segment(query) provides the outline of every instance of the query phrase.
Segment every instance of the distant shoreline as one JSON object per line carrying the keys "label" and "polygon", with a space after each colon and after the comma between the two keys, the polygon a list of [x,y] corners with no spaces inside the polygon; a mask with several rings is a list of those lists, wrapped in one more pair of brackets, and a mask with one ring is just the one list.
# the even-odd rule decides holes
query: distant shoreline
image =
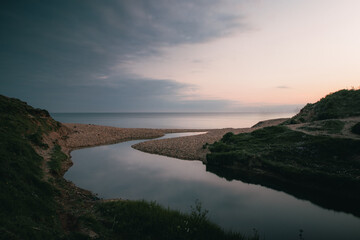
{"label": "distant shoreline", "polygon": [[166,129],[211,129],[234,128],[248,128],[259,122],[267,119],[284,118],[290,118],[295,114],[288,112],[290,113],[268,113],[264,114],[260,113],[74,113],[54,114],[53,117],[56,121],[63,123],[70,123],[91,124],[123,128],[135,128]]}

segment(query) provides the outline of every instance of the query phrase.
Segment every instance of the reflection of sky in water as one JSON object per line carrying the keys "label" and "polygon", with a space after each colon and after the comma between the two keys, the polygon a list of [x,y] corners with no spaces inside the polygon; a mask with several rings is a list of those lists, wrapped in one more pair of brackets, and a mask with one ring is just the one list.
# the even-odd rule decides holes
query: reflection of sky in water
{"label": "reflection of sky in water", "polygon": [[[360,239],[360,220],[350,215],[323,209],[307,201],[299,200],[287,194],[256,185],[244,183],[240,181],[228,181],[205,170],[205,165],[198,161],[184,161],[172,158],[145,153],[132,149],[130,146],[141,141],[131,141],[123,143],[78,150],[71,153],[75,165],[65,174],[66,179],[73,181],[76,185],[99,194],[102,198],[117,198],[153,200],[165,206],[184,211],[189,211],[195,200],[199,199],[205,208],[209,210],[209,215],[211,219],[226,228],[251,233],[254,227],[267,239],[298,239],[299,229],[304,229],[304,239]],[[170,134],[167,136],[191,135],[191,133],[183,134]]]}

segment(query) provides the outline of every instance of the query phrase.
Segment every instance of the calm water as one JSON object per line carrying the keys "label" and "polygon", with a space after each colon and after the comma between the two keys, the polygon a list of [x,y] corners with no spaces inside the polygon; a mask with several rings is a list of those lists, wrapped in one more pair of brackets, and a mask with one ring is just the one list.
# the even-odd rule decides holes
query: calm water
{"label": "calm water", "polygon": [[[288,194],[257,185],[244,183],[236,180],[228,181],[206,171],[205,165],[198,161],[183,161],[178,159],[144,153],[131,148],[132,145],[141,141],[131,141],[123,143],[78,150],[71,153],[75,165],[65,174],[65,178],[72,181],[79,186],[99,194],[100,197],[107,198],[142,199],[158,201],[162,205],[188,212],[196,199],[200,200],[205,208],[209,210],[209,217],[224,228],[251,234],[255,227],[264,239],[299,239],[299,230],[304,229],[303,239],[360,239],[360,219],[348,214],[324,209],[313,204],[308,201],[300,200]],[[191,132],[182,134],[170,134],[165,137],[170,137],[193,134]],[[181,129],[185,126],[177,126]],[[245,121],[250,123],[250,119]]]}
{"label": "calm water", "polygon": [[284,118],[293,116],[296,113],[290,112],[292,113],[51,113],[52,117],[61,122],[68,123],[79,123],[94,124],[128,128],[187,128],[198,129],[221,128],[235,128],[250,127],[260,121],[268,119],[279,118]]}

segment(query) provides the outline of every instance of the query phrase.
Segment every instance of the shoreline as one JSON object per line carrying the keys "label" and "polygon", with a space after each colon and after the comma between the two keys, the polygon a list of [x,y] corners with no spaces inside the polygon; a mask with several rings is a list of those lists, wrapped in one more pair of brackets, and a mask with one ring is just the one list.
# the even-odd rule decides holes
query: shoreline
{"label": "shoreline", "polygon": [[[148,153],[161,155],[186,160],[199,160],[206,164],[206,159],[207,149],[202,148],[204,144],[211,144],[221,139],[224,134],[228,132],[239,133],[246,132],[250,132],[263,127],[276,125],[281,123],[288,119],[280,118],[282,119],[273,119],[262,121],[249,128],[244,128],[204,129],[163,129],[141,128],[122,128],[90,124],[68,123],[60,123],[58,130],[50,132],[48,135],[43,135],[43,142],[50,147],[46,150],[36,146],[33,147],[37,153],[44,158],[42,168],[45,174],[44,179],[54,178],[53,177],[47,163],[51,162],[52,150],[57,145],[61,146],[61,151],[67,156],[66,162],[62,163],[60,174],[62,177],[68,169],[73,165],[71,158],[71,152],[78,149],[119,143],[132,140],[153,139],[131,146],[135,149]],[[169,133],[182,133],[184,132],[206,132],[205,134],[165,139],[155,139],[163,136]]]}
{"label": "shoreline", "polygon": [[[207,143],[210,144],[221,139],[223,135],[229,132],[233,132],[234,134],[250,132],[263,127],[277,125],[288,119],[282,118],[280,119],[273,119],[262,121],[249,128],[235,128],[213,129],[163,129],[141,128],[122,128],[89,124],[67,123],[62,123],[60,131],[60,135],[55,137],[55,141],[60,145],[66,155],[71,159],[70,152],[78,149],[106,145],[135,140],[151,139],[131,146],[135,149],[152,154],[157,154],[177,158],[184,160],[198,160],[205,161],[206,150],[203,149],[203,145]],[[155,139],[170,133],[183,133],[185,132],[205,132],[205,133],[197,135],[164,139]]]}
{"label": "shoreline", "polygon": [[[99,235],[90,229],[78,226],[78,219],[92,211],[97,203],[101,202],[122,201],[126,201],[126,199],[119,198],[115,199],[100,199],[97,194],[85,189],[79,187],[64,178],[64,174],[73,164],[71,157],[71,152],[78,149],[118,143],[132,140],[149,139],[160,137],[168,133],[193,132],[200,132],[209,131],[205,134],[190,136],[191,137],[202,136],[194,141],[188,141],[187,137],[174,138],[148,141],[152,148],[145,150],[149,153],[159,154],[153,147],[158,146],[163,150],[161,154],[189,160],[199,159],[199,153],[203,152],[201,139],[206,136],[211,136],[214,141],[220,140],[225,133],[231,131],[251,131],[259,128],[227,129],[157,129],[135,128],[120,128],[87,124],[75,124],[67,123],[59,125],[59,129],[52,131],[47,134],[43,134],[43,143],[48,145],[47,150],[37,146],[33,146],[34,149],[44,160],[41,166],[44,173],[43,177],[45,181],[50,182],[59,190],[59,194],[56,198],[56,202],[59,204],[58,213],[62,227],[69,234],[73,228],[78,230],[91,238],[97,238]],[[57,145],[61,146],[61,151],[66,155],[66,159],[61,162],[61,168],[58,174],[53,174],[48,163],[52,160],[53,150]],[[190,152],[186,147],[190,143],[195,143],[192,149],[193,159],[189,159],[189,155],[183,156],[184,150]],[[171,144],[172,139],[177,139],[174,141],[180,141],[188,143],[169,148],[166,148],[167,144]],[[182,151],[177,151],[177,149],[182,149]]]}
{"label": "shoreline", "polygon": [[145,141],[131,146],[135,149],[148,153],[161,155],[169,157],[177,158],[183,160],[199,160],[206,164],[206,155],[208,152],[208,150],[202,146],[208,144],[212,144],[216,141],[219,141],[226,133],[231,132],[235,134],[244,133],[248,133],[256,130],[260,128],[277,125],[287,120],[287,118],[282,118],[278,119],[272,119],[259,122],[253,126],[249,128],[235,128],[213,129],[208,130],[206,133],[197,135],[173,138]]}
{"label": "shoreline", "polygon": [[[126,201],[126,199],[119,198],[115,199],[100,199],[97,194],[77,186],[72,182],[65,179],[64,174],[73,164],[71,157],[71,152],[78,149],[118,143],[132,140],[145,139],[160,137],[167,133],[190,132],[198,132],[200,129],[155,129],[135,128],[129,129],[95,125],[87,124],[59,124],[57,130],[53,130],[46,134],[42,134],[42,143],[48,146],[45,148],[38,146],[32,145],[36,153],[43,158],[41,168],[44,174],[43,177],[44,181],[51,183],[58,191],[55,201],[59,204],[57,212],[62,228],[65,232],[69,234],[75,229],[93,239],[97,238],[100,236],[90,228],[80,226],[79,223],[81,217],[89,214],[93,215],[96,204],[117,201]],[[54,174],[49,165],[52,159],[56,146],[60,146],[61,152],[67,156],[61,161],[59,171]]]}
{"label": "shoreline", "polygon": [[[127,201],[121,198],[113,199],[102,199],[97,197],[96,193],[80,188],[73,183],[63,178],[64,174],[73,164],[71,157],[71,151],[78,149],[118,143],[132,140],[149,139],[160,137],[168,133],[195,132],[207,132],[203,134],[182,137],[163,139],[155,139],[138,143],[132,146],[135,149],[152,154],[156,154],[186,160],[199,160],[206,164],[206,156],[208,149],[202,146],[207,143],[210,144],[221,139],[225,133],[232,132],[235,134],[249,132],[265,127],[279,125],[287,119],[272,119],[270,120],[262,121],[249,128],[239,128],[235,129],[231,128],[221,129],[158,129],[136,128],[120,128],[87,124],[62,124],[59,130],[43,137],[45,140],[51,137],[51,134],[57,134],[51,138],[50,150],[56,144],[60,145],[67,158],[62,164],[61,174],[57,177],[50,174],[49,170],[44,171],[49,173],[50,178],[56,177],[61,185],[61,205],[67,214],[59,213],[64,229],[69,229],[73,223],[68,213],[72,213],[75,217],[76,206],[71,203],[80,199],[87,207],[84,209],[93,209],[94,205],[100,202]],[[351,213],[357,216],[359,215],[353,211],[353,204],[349,204],[349,209],[345,209],[332,204],[328,205],[327,200],[321,201],[317,198],[313,199],[309,198],[306,186],[304,186],[304,192],[293,192],[300,187],[296,185],[286,185],[286,180],[270,175],[254,172],[245,174],[245,179],[241,176],[239,177],[238,172],[229,176],[222,172],[227,170],[223,168],[220,172],[214,171],[216,175],[230,179],[238,179],[250,183],[258,184],[286,192],[301,199],[309,200],[313,203],[329,209]],[[45,169],[51,155],[49,150],[47,156],[42,154],[45,160],[44,163]],[[254,177],[256,181],[246,179],[247,174]],[[84,233],[90,236],[93,233],[83,229]],[[327,195],[328,197],[333,198],[333,195]],[[266,180],[262,182],[262,177]],[[228,172],[233,169],[227,169]]]}

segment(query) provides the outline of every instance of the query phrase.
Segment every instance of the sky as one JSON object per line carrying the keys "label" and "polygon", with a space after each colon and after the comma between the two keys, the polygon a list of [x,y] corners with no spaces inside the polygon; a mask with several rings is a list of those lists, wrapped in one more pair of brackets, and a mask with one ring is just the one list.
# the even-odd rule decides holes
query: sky
{"label": "sky", "polygon": [[33,0],[1,0],[0,13],[0,94],[21,99],[36,107],[44,108],[52,112],[267,112],[297,111],[307,103],[313,103],[331,92],[360,86],[360,1],[355,0],[174,0]]}

